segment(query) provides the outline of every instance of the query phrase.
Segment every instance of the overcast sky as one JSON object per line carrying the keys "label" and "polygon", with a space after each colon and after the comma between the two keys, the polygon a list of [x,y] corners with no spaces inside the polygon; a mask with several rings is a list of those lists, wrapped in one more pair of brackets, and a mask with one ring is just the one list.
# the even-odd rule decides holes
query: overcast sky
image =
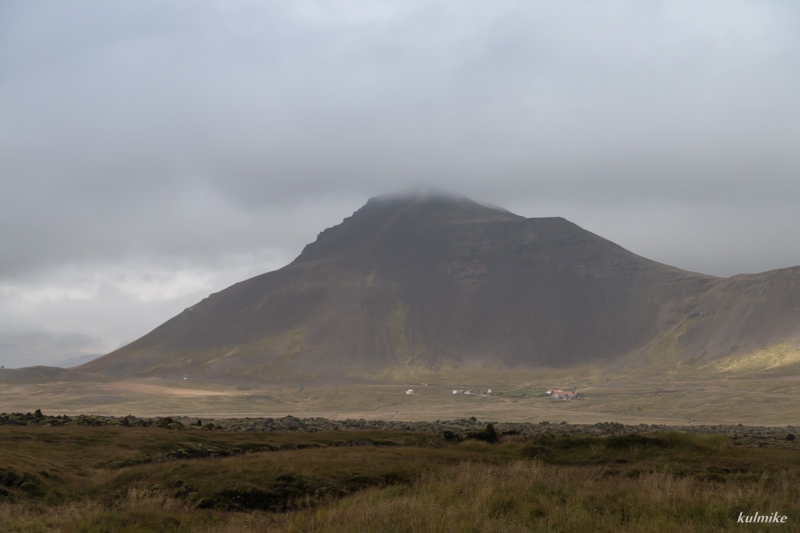
{"label": "overcast sky", "polygon": [[54,363],[68,357],[108,351],[137,338],[200,299],[235,282],[289,263],[320,230],[338,223],[374,195],[415,187],[437,187],[498,205],[528,217],[560,215],[643,256],[686,269],[723,276],[800,265],[800,4],[795,1],[424,0],[274,1],[218,0],[0,1],[0,362],[7,367]]}

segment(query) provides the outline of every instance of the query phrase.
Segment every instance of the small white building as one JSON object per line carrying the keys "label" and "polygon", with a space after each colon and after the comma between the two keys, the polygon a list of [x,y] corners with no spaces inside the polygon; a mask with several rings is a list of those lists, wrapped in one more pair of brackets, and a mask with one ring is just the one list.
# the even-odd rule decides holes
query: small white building
{"label": "small white building", "polygon": [[492,390],[490,389],[488,389],[487,392],[487,394],[492,394]]}
{"label": "small white building", "polygon": [[459,393],[459,391],[458,390],[454,390],[453,389],[452,394],[454,394],[454,395]]}
{"label": "small white building", "polygon": [[413,390],[412,389],[408,389],[405,394],[408,395],[413,395],[415,394]]}

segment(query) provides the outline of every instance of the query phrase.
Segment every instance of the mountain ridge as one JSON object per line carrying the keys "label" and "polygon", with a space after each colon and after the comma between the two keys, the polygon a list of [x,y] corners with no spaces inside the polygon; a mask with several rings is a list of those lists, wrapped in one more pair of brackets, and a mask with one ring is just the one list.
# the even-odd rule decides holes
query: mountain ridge
{"label": "mountain ridge", "polygon": [[[499,368],[565,366],[589,362],[604,363],[651,355],[659,340],[674,335],[674,351],[680,358],[713,357],[769,344],[800,342],[800,327],[790,303],[797,294],[794,280],[800,268],[725,279],[681,270],[639,256],[560,217],[526,218],[461,197],[430,193],[426,195],[387,195],[376,197],[334,227],[323,230],[288,266],[238,283],[212,295],[125,347],[77,368],[81,371],[126,377],[143,376],[200,375],[213,379],[259,379],[271,382],[368,377],[382,369],[398,367],[443,368],[477,363]],[[769,317],[750,328],[753,312]]]}

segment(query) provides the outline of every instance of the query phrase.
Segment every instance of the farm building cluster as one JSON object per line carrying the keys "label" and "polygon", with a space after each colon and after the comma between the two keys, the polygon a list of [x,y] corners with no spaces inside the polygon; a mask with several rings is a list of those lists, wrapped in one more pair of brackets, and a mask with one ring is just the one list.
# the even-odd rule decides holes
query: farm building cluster
{"label": "farm building cluster", "polygon": [[566,391],[555,389],[546,391],[546,394],[550,396],[551,399],[564,400],[569,400],[574,399],[578,397],[578,393],[574,391]]}
{"label": "farm building cluster", "polygon": [[[471,389],[456,389],[451,392],[455,395],[458,394],[470,395],[479,394],[485,394],[492,395],[492,389],[474,391]],[[416,395],[415,391],[412,389],[407,389],[405,392],[406,395]]]}
{"label": "farm building cluster", "polygon": [[[575,391],[566,391],[558,389],[554,389],[546,391],[546,395],[555,400],[570,400],[578,398],[578,393]],[[480,394],[491,395],[493,390],[489,389],[485,390],[461,389],[455,389],[451,391],[453,395],[476,395]],[[405,392],[406,395],[416,395],[415,390],[411,389],[407,389]]]}

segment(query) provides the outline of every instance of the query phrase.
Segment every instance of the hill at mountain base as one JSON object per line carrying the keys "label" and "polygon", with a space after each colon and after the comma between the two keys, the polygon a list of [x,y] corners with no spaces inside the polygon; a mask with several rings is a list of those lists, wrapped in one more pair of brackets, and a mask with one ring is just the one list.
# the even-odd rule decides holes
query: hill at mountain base
{"label": "hill at mountain base", "polygon": [[377,378],[389,369],[418,368],[441,370],[470,367],[508,369],[639,362],[665,352],[682,360],[707,360],[785,343],[794,348],[800,339],[800,267],[725,279],[689,272],[647,260],[562,218],[525,218],[460,197],[435,194],[374,197],[341,224],[324,231],[288,266],[236,284],[201,301],[133,343],[81,366],[78,371],[122,377],[169,376],[203,376],[210,379],[254,379],[270,382]]}

